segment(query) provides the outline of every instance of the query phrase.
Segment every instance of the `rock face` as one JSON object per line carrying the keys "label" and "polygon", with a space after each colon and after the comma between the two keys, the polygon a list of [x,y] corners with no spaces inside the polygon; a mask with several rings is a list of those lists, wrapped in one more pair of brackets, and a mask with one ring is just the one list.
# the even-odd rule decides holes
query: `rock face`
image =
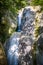
{"label": "rock face", "polygon": [[[31,7],[31,6],[27,8],[26,8],[23,10],[22,19],[21,19],[21,30],[23,31],[21,32],[21,37],[19,42],[19,48],[20,50],[19,50],[20,56],[19,57],[21,61],[20,62],[21,64],[20,65],[32,65],[33,63],[32,53],[31,54],[32,46],[34,42],[35,41],[34,32],[35,31],[35,25],[36,25],[36,22],[38,23],[39,26],[43,26],[43,12],[40,12],[41,8],[40,6],[37,6],[34,8],[34,7]],[[38,22],[36,20],[38,18]],[[28,55],[28,58],[27,58]],[[40,12],[40,13],[39,12]],[[37,15],[38,14],[38,15]],[[37,26],[36,26],[37,27]],[[25,60],[26,59],[26,60]]]}
{"label": "rock face", "polygon": [[[34,40],[34,34],[33,36],[34,30],[34,22],[36,14],[37,13],[33,10],[31,9],[33,8],[30,7],[26,8],[23,10],[21,22],[21,37],[19,41],[19,55],[20,53],[19,58],[19,65],[32,65],[33,64],[32,55],[31,51]],[[21,61],[20,62],[20,60],[21,60]]]}
{"label": "rock face", "polygon": [[29,30],[32,25],[33,21],[34,23],[35,17],[35,12],[33,11],[29,8],[26,9],[26,7],[23,12],[22,20],[21,24],[21,28],[24,32],[24,30],[27,31],[31,31]]}
{"label": "rock face", "polygon": [[27,37],[24,37],[20,39],[19,44],[19,65],[32,65],[32,56],[31,52],[32,46],[31,48],[33,40],[31,38]]}
{"label": "rock face", "polygon": [[5,53],[1,44],[0,42],[0,65],[7,65],[7,61]]}
{"label": "rock face", "polygon": [[[29,35],[32,36],[32,38],[34,38],[35,25],[36,25],[36,27],[39,26],[39,25],[42,26],[43,24],[42,24],[43,22],[42,21],[43,21],[43,12],[40,12],[41,8],[40,6],[36,6],[35,8],[34,6],[32,7],[32,6],[25,7],[24,10],[23,10],[22,19],[21,19],[21,29],[23,31],[22,33],[23,33],[23,35],[29,36]],[[36,20],[38,20],[36,21]],[[40,24],[38,25],[38,24]],[[40,13],[39,12],[40,12]],[[38,21],[38,22],[37,22]],[[36,24],[37,23],[37,24]]]}

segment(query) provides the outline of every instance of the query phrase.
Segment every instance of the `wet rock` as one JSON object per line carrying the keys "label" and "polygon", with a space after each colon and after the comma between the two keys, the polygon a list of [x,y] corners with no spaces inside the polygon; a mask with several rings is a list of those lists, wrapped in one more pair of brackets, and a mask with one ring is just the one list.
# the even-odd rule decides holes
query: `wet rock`
{"label": "wet rock", "polygon": [[33,64],[32,61],[33,63],[32,58],[31,50],[32,48],[32,44],[33,40],[31,38],[27,37],[22,37],[19,41],[19,63],[22,65],[32,65]]}
{"label": "wet rock", "polygon": [[24,9],[22,18],[21,27],[22,30],[28,30],[29,27],[31,27],[33,22],[34,22],[35,18],[35,12],[30,10],[32,9],[30,8],[26,9]]}
{"label": "wet rock", "polygon": [[21,21],[21,31],[22,29],[21,35],[28,36],[30,36],[33,40],[34,38],[34,24],[36,13],[33,9],[32,6],[28,6],[30,7],[24,8]]}

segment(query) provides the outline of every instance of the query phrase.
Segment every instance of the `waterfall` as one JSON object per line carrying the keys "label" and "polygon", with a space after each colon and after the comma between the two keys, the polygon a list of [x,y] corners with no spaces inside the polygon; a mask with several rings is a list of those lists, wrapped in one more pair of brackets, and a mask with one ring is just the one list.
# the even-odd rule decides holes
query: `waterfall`
{"label": "waterfall", "polygon": [[21,30],[20,26],[21,24],[21,17],[19,13],[18,18],[18,32],[22,31]]}
{"label": "waterfall", "polygon": [[20,32],[21,30],[21,22],[22,14],[23,10],[21,11],[19,11],[18,18],[18,30],[16,31]]}
{"label": "waterfall", "polygon": [[[30,52],[33,41],[33,38],[32,35],[33,35],[33,31],[34,29],[33,29],[34,26],[33,26],[34,18],[35,18],[34,12],[31,10],[31,8],[30,9],[28,8],[27,9],[23,9],[19,11],[18,18],[17,20],[18,20],[18,30],[15,32],[14,33],[6,43],[5,45],[5,51],[6,51],[7,59],[8,60],[8,65],[18,65],[18,63],[20,63],[20,62],[23,63],[24,62],[24,64],[19,64],[19,65],[26,65],[27,62],[27,65],[31,65],[32,64],[32,58],[31,55],[29,56],[29,54],[28,53]],[[19,53],[21,53],[21,55],[19,56]],[[27,59],[24,59],[25,56]],[[28,55],[28,58],[26,57]],[[31,59],[29,60],[29,58]],[[32,28],[32,31],[31,28]],[[22,15],[22,14],[24,14]],[[21,21],[21,20],[23,20]],[[23,27],[21,28],[21,27]],[[23,31],[21,32],[21,31]],[[19,47],[21,47],[19,48]],[[23,57],[21,58],[21,57]],[[22,61],[24,61],[22,62]],[[22,18],[23,18],[23,19]],[[22,24],[22,25],[21,25]],[[31,36],[30,35],[31,35]],[[29,49],[30,49],[30,50]],[[19,52],[20,51],[20,52]],[[19,53],[18,53],[19,52]],[[20,56],[21,56],[21,57]],[[30,58],[31,57],[31,58]],[[24,60],[23,59],[24,59]]]}
{"label": "waterfall", "polygon": [[19,42],[19,35],[18,37],[19,33],[18,32],[16,36],[15,34],[17,33],[14,33],[9,40],[8,39],[4,46],[5,48],[6,53],[8,62],[8,65],[18,65],[18,59],[19,55],[18,52],[19,46],[18,48]]}
{"label": "waterfall", "polygon": [[9,63],[7,64],[12,65],[18,65],[18,46],[19,42],[17,38],[16,38],[12,39],[13,40],[9,43],[11,43],[10,47],[8,51],[8,56],[7,54],[8,61]]}
{"label": "waterfall", "polygon": [[[22,11],[20,11],[18,15],[18,20],[17,18],[18,22],[18,28],[17,32],[16,32],[11,36],[9,40],[8,39],[4,46],[5,48],[5,50],[8,62],[8,65],[18,65],[18,59],[19,55],[18,52],[19,46],[18,48],[19,44],[19,39],[21,28],[20,29],[21,23]],[[17,33],[17,34],[16,35],[16,33]]]}

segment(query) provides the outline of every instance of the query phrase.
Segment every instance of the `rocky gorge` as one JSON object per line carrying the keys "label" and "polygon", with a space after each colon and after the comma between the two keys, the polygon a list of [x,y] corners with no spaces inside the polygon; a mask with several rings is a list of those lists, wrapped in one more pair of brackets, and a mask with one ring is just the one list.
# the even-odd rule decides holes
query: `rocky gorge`
{"label": "rocky gorge", "polygon": [[[28,6],[26,7],[21,10],[20,11],[18,15],[18,19],[17,24],[18,22],[18,28],[17,32],[14,32],[10,38],[5,42],[4,46],[7,57],[8,63],[8,65],[33,65],[33,61],[32,52],[31,50],[34,48],[32,47],[34,43],[35,40],[36,42],[37,38],[35,36],[35,32],[36,28],[41,26],[42,28],[43,26],[43,10],[41,13],[41,7],[39,6]],[[38,23],[37,24],[37,22],[38,22]],[[38,26],[38,24],[39,24],[39,25]],[[43,31],[42,32],[43,34]]]}

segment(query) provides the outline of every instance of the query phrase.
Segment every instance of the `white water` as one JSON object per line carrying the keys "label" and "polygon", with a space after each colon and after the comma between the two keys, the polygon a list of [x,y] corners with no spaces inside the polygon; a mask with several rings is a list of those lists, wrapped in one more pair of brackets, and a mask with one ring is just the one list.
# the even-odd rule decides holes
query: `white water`
{"label": "white water", "polygon": [[13,38],[10,43],[10,47],[9,48],[7,57],[9,61],[8,60],[9,63],[7,64],[12,65],[18,65],[18,46],[19,42],[18,38]]}
{"label": "white water", "polygon": [[22,31],[21,30],[21,21],[23,10],[23,8],[20,12],[19,10],[18,19],[18,32]]}

